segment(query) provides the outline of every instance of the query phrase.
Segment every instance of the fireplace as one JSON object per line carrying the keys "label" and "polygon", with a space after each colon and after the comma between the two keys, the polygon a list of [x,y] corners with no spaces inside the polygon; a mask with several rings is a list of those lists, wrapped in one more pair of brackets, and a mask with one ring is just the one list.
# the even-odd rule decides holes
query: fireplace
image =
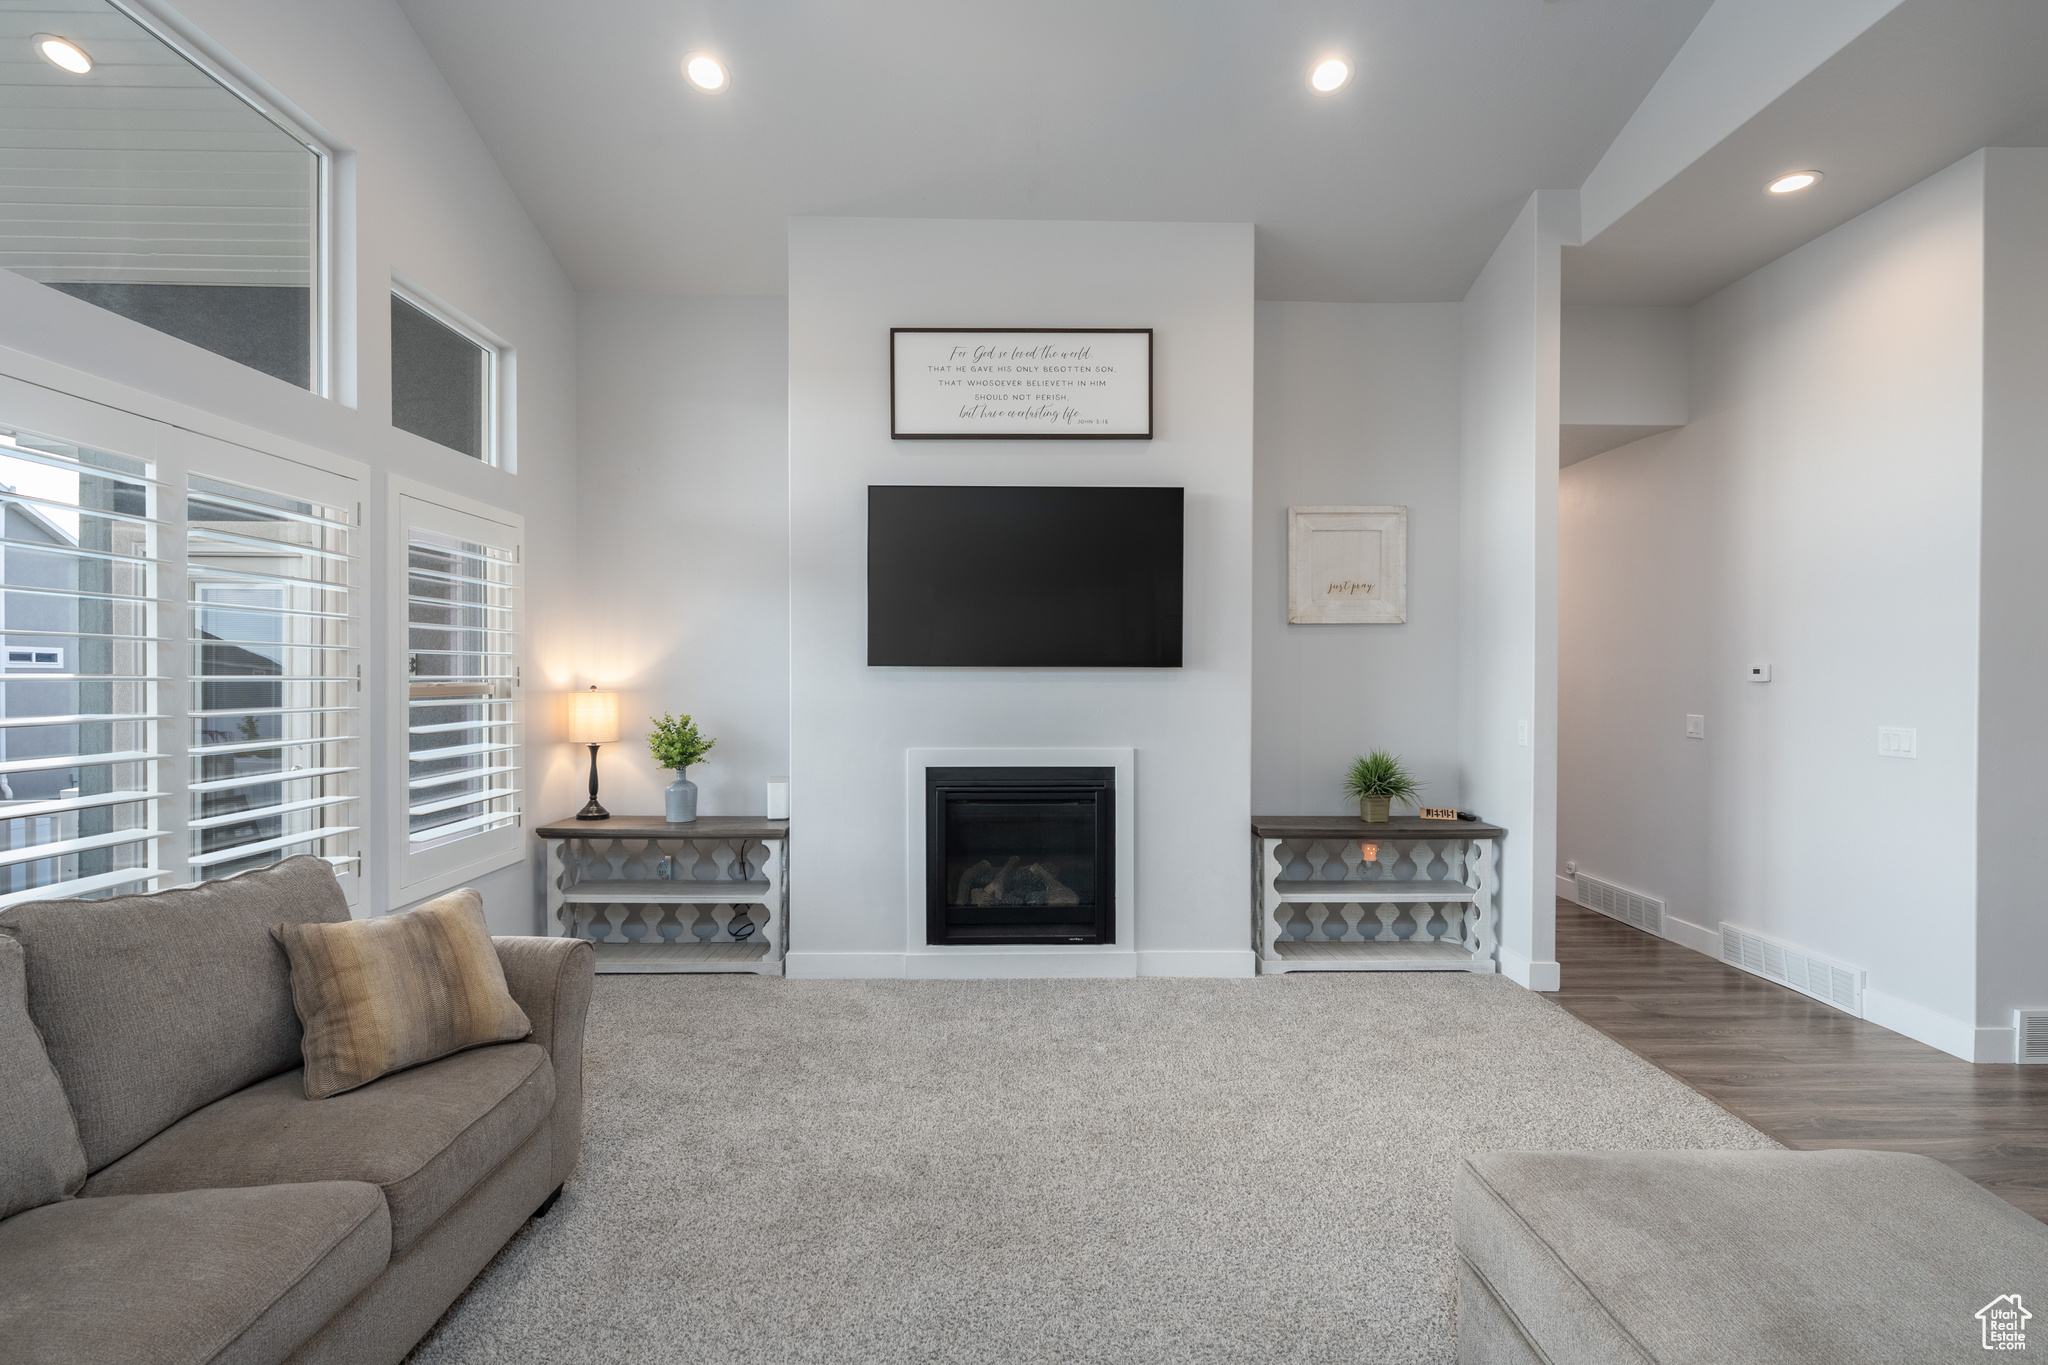
{"label": "fireplace", "polygon": [[926,866],[927,942],[933,945],[980,944],[1113,944],[1115,940],[1115,767],[932,767],[926,769]]}

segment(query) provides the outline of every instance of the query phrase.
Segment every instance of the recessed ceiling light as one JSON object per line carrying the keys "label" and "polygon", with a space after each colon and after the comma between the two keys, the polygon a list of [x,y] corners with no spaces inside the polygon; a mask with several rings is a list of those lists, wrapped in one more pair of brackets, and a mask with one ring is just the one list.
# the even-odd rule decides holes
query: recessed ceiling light
{"label": "recessed ceiling light", "polygon": [[1768,192],[1775,194],[1784,194],[1796,192],[1812,185],[1822,179],[1822,173],[1814,170],[1808,170],[1787,174],[1768,184]]}
{"label": "recessed ceiling light", "polygon": [[718,60],[706,54],[694,54],[685,59],[684,72],[691,83],[706,91],[717,91],[726,87],[728,79],[726,70]]}
{"label": "recessed ceiling light", "polygon": [[1310,85],[1316,92],[1326,94],[1335,92],[1347,83],[1351,74],[1350,64],[1341,57],[1328,57],[1318,62],[1313,68],[1309,78]]}
{"label": "recessed ceiling light", "polygon": [[33,40],[37,50],[47,60],[70,73],[81,75],[88,73],[94,67],[91,58],[73,42],[55,35],[45,33],[35,35]]}

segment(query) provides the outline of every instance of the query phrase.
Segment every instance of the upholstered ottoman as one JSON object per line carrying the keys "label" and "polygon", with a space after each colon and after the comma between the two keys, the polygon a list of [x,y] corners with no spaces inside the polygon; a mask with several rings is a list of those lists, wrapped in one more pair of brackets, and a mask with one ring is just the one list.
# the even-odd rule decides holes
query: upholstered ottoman
{"label": "upholstered ottoman", "polygon": [[1637,1153],[1495,1153],[1470,1157],[1460,1171],[1454,1197],[1455,1241],[1461,1260],[1457,1330],[1461,1365],[1777,1365],[1881,1365],[1986,1360],[1986,1342],[2018,1358],[2010,1332],[2024,1332],[2028,1354],[2048,1352],[2048,1227],[1928,1157],[1872,1151]]}

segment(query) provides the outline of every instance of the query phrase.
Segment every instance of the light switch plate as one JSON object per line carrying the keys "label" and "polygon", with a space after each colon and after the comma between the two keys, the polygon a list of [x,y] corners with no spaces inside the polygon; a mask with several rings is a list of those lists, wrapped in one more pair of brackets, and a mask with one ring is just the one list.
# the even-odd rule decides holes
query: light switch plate
{"label": "light switch plate", "polygon": [[1878,727],[1878,753],[1880,757],[1911,759],[1917,759],[1917,729],[1909,727]]}
{"label": "light switch plate", "polygon": [[1755,663],[1750,666],[1748,677],[1749,681],[1757,683],[1767,683],[1771,681],[1771,665],[1767,663]]}
{"label": "light switch plate", "polygon": [[1530,724],[1529,720],[1518,720],[1517,725],[1517,742],[1519,746],[1529,746],[1531,742]]}
{"label": "light switch plate", "polygon": [[1689,713],[1686,717],[1686,737],[1696,739],[1705,739],[1705,721],[1703,715]]}

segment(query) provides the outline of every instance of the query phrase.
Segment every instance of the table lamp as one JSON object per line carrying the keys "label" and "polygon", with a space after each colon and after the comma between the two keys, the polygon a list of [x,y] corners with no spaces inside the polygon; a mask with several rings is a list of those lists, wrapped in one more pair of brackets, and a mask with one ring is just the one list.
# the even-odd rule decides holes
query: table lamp
{"label": "table lamp", "polygon": [[616,692],[599,690],[594,685],[586,691],[571,694],[567,737],[571,742],[587,744],[590,749],[589,803],[575,816],[579,820],[592,821],[609,819],[609,813],[598,801],[599,784],[597,766],[598,748],[603,744],[616,742],[618,738],[618,697]]}

